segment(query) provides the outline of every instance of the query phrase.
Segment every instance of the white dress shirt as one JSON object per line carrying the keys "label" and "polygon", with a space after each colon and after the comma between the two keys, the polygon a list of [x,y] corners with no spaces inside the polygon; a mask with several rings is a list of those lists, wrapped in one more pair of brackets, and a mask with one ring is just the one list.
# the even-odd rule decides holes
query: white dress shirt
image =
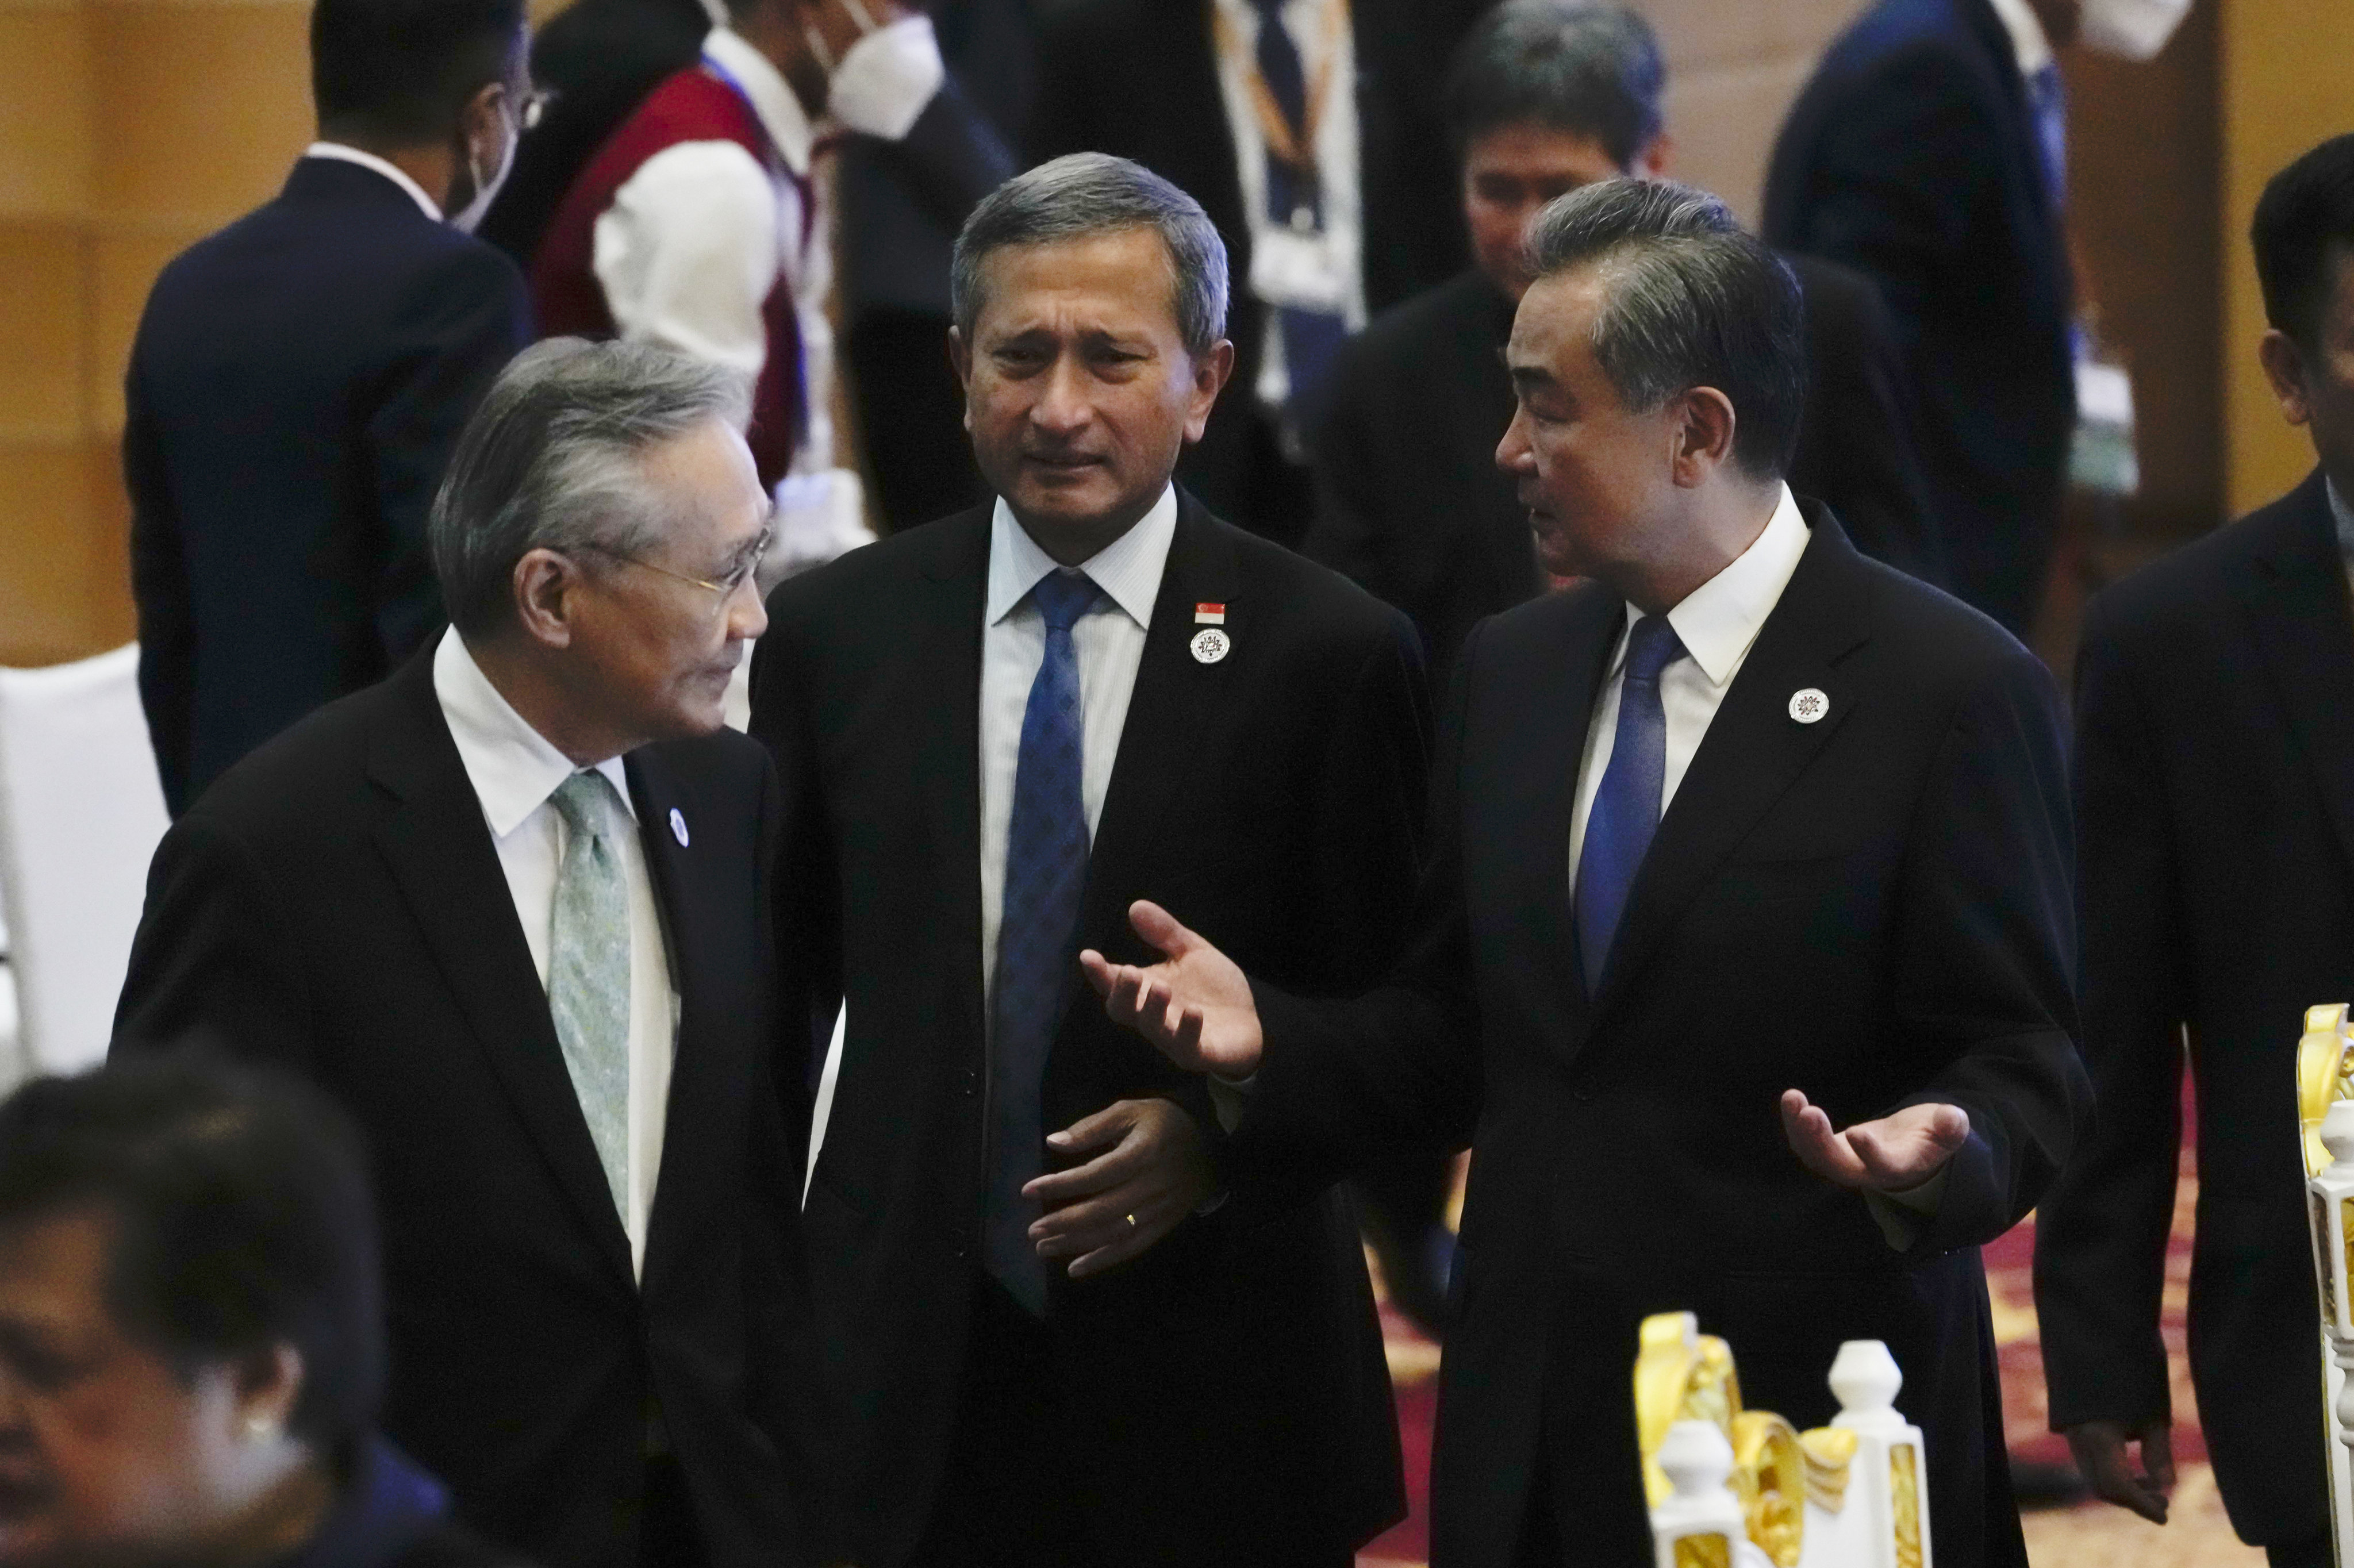
{"label": "white dress shirt", "polygon": [[[1045,634],[1043,617],[1027,597],[1033,587],[1059,567],[1027,534],[1001,498],[992,521],[980,693],[981,863],[984,997],[991,989],[1002,919],[1010,827],[1023,726],[1031,689],[1044,660]],[[1177,502],[1172,486],[1140,521],[1078,568],[1102,590],[1103,599],[1075,624],[1072,634],[1081,688],[1083,724],[1082,792],[1090,845],[1098,824],[1176,524]]]}
{"label": "white dress shirt", "polygon": [[[450,629],[435,651],[434,692],[488,826],[541,986],[546,986],[556,880],[565,845],[566,827],[550,797],[577,767],[517,714],[484,674],[454,629]],[[631,939],[628,1138],[629,1160],[628,1212],[622,1216],[635,1266],[642,1270],[648,1222],[661,1161],[678,1014],[666,942],[641,840],[632,830],[616,834],[630,906]],[[633,830],[637,814],[621,759],[614,757],[596,766],[610,782]]]}
{"label": "white dress shirt", "polygon": [[[702,49],[706,68],[740,89],[783,164],[771,168],[737,142],[724,139],[675,143],[649,157],[620,187],[593,228],[592,265],[618,331],[625,339],[659,341],[754,377],[761,371],[769,351],[763,305],[781,278],[790,290],[800,333],[807,400],[805,436],[779,490],[775,571],[822,560],[869,539],[857,474],[836,466],[832,408],[832,248],[825,212],[811,208],[818,187],[809,179],[818,134],[785,79],[760,51],[725,26],[709,33]],[[843,127],[890,140],[904,138],[946,79],[929,17],[917,14],[865,35],[845,55],[832,79],[828,113]]]}
{"label": "white dress shirt", "polygon": [[[1319,79],[1329,81],[1313,132],[1326,259],[1339,287],[1331,305],[1354,333],[1366,320],[1362,260],[1363,216],[1353,37],[1347,0],[1287,0],[1281,16],[1300,58],[1312,101]],[[1251,96],[1261,15],[1248,0],[1214,0],[1221,92],[1235,153],[1246,218],[1253,244],[1253,279],[1246,281],[1255,296],[1272,305],[1288,302],[1268,298],[1267,240],[1281,227],[1267,215],[1266,142]],[[1260,368],[1254,394],[1266,408],[1281,408],[1288,398],[1289,381],[1280,333],[1270,326],[1263,337]]]}
{"label": "white dress shirt", "polygon": [[[1766,527],[1744,552],[1666,613],[1686,652],[1661,670],[1659,686],[1666,729],[1661,810],[1663,817],[1741,665],[1787,586],[1811,536],[1787,484]],[[1584,836],[1595,798],[1612,753],[1623,685],[1627,640],[1623,630],[1590,721],[1575,800],[1569,853],[1568,882],[1575,890]],[[1629,604],[1625,620],[1629,629],[1641,613]]]}
{"label": "white dress shirt", "polygon": [[437,224],[444,221],[444,215],[440,206],[412,177],[389,161],[358,148],[334,142],[319,141],[307,145],[302,156],[346,162],[372,170],[392,182],[408,195],[429,219]]}
{"label": "white dress shirt", "polygon": [[2044,29],[2028,0],[1991,0],[1992,6],[2009,37],[2016,63],[2022,78],[2030,78],[2053,60],[2053,52]]}

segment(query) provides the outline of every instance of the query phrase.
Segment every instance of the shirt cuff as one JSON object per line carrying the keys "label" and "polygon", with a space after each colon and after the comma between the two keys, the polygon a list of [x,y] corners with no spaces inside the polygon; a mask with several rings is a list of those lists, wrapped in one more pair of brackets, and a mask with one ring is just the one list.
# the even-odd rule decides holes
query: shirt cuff
{"label": "shirt cuff", "polygon": [[903,18],[861,37],[848,51],[831,79],[827,107],[831,115],[846,128],[896,143],[906,136],[944,83],[946,73],[930,17],[919,14]]}
{"label": "shirt cuff", "polygon": [[1257,1074],[1238,1081],[1226,1079],[1213,1074],[1206,1078],[1209,1094],[1222,1130],[1230,1136],[1238,1125],[1256,1083]]}
{"label": "shirt cuff", "polygon": [[1935,1216],[1941,1202],[1951,1161],[1942,1166],[1925,1181],[1911,1188],[1892,1192],[1865,1192],[1866,1203],[1890,1247],[1901,1252],[1909,1250],[1928,1221]]}

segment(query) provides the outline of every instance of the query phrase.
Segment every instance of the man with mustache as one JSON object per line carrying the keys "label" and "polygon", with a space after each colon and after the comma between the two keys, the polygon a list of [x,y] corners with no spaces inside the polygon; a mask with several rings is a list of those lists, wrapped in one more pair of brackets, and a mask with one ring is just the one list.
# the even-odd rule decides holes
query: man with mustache
{"label": "man with mustache", "polygon": [[1171,481],[1230,375],[1225,249],[1198,203],[1133,163],[1083,154],[1040,165],[978,207],[955,250],[955,354],[976,458],[998,501],[886,540],[778,588],[756,660],[752,731],[775,749],[788,804],[776,915],[787,1001],[822,1023],[845,1012],[802,1219],[834,1520],[822,1555],[874,1567],[1337,1568],[1404,1510],[1383,1349],[1350,1206],[1327,1182],[1268,1205],[1222,1201],[1221,1125],[1206,1090],[1084,1001],[1077,948],[1123,941],[1125,907],[1150,888],[1300,991],[1339,992],[1366,984],[1402,951],[1422,817],[1426,711],[1411,626],[1340,577],[1217,520]]}

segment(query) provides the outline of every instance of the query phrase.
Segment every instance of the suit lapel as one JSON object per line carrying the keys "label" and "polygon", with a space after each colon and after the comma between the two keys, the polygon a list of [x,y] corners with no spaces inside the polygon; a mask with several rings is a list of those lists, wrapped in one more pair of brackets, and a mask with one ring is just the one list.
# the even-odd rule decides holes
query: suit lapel
{"label": "suit lapel", "polygon": [[917,747],[922,761],[918,788],[932,842],[941,847],[939,874],[953,901],[948,927],[964,946],[948,960],[964,972],[960,987],[972,1040],[987,1037],[981,939],[979,717],[981,657],[993,508],[985,504],[941,528],[938,552],[919,569],[927,601],[917,608],[914,635],[921,644],[905,666],[938,678],[935,698],[912,705],[904,720],[927,728]]}
{"label": "suit lapel", "polygon": [[[1867,637],[1858,609],[1860,559],[1826,510],[1808,503],[1812,535],[1795,572],[1731,685],[1665,815],[1639,869],[1585,1023],[1587,1037],[1628,991],[1680,914],[1726,855],[1794,782],[1862,699],[1858,683],[1840,675],[1839,662]],[[1803,725],[1787,713],[1791,694],[1812,686],[1829,696],[1829,715]]]}
{"label": "suit lapel", "polygon": [[2354,731],[2348,725],[2354,709],[2354,609],[2349,609],[2346,571],[2321,476],[2317,470],[2291,497],[2257,554],[2235,573],[2235,591],[2246,609],[2251,631],[2279,693],[2300,751],[2310,766],[2341,848],[2354,865]]}
{"label": "suit lapel", "polygon": [[[1146,845],[1166,840],[1172,823],[1183,819],[1182,796],[1193,785],[1204,736],[1215,728],[1220,709],[1252,681],[1262,645],[1252,636],[1252,605],[1241,586],[1235,547],[1199,503],[1181,491],[1179,514],[1095,838],[1080,929],[1097,942],[1129,929],[1115,889],[1135,885],[1136,878],[1121,870]],[[1223,602],[1231,652],[1223,661],[1204,664],[1192,655],[1195,605]]]}
{"label": "suit lapel", "polygon": [[[728,1107],[712,1096],[746,1082],[689,1044],[701,1038],[701,1002],[708,993],[702,970],[715,947],[705,928],[705,911],[726,906],[708,853],[695,856],[690,815],[684,810],[674,772],[654,748],[642,748],[624,758],[643,854],[662,922],[678,1012],[664,1119],[663,1153],[649,1218],[642,1278],[652,1281],[668,1255],[669,1211],[695,1197],[675,1176],[701,1137],[727,1123]],[[689,830],[688,842],[682,845],[670,820],[674,810]]]}
{"label": "suit lapel", "polygon": [[374,834],[429,948],[522,1120],[599,1249],[627,1280],[632,1275],[629,1244],[578,1102],[494,846],[433,691],[431,644],[396,676],[401,697],[370,739],[370,778],[395,798]]}

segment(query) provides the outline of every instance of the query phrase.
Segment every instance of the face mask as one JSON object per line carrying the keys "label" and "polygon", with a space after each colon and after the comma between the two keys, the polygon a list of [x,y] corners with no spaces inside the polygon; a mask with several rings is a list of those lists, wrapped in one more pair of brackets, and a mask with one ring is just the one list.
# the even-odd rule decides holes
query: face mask
{"label": "face mask", "polygon": [[2190,7],[2191,0],[2082,0],[2080,39],[2089,48],[2129,60],[2147,61],[2157,55],[2181,23]]}
{"label": "face mask", "polygon": [[461,210],[447,218],[451,226],[465,233],[474,232],[511,172],[516,154],[520,135],[510,134],[504,137],[501,162],[487,179],[472,169],[471,149],[468,154],[468,171],[475,185],[474,195]]}

